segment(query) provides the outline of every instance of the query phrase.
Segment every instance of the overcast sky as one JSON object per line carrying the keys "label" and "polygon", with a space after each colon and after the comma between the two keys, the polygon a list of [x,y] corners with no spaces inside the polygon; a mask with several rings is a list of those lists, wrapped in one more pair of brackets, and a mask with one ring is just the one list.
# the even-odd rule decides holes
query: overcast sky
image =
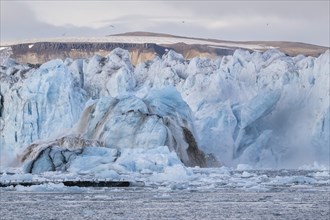
{"label": "overcast sky", "polygon": [[176,0],[168,1],[65,1],[31,1],[1,0],[1,41],[37,38],[69,36],[102,36],[119,33],[135,31],[145,31],[165,33],[183,36],[245,41],[252,40],[274,40],[302,42],[325,46],[330,46],[329,31],[330,9],[329,0],[317,1],[318,0],[290,1],[281,0],[271,1],[236,1],[180,1]]}

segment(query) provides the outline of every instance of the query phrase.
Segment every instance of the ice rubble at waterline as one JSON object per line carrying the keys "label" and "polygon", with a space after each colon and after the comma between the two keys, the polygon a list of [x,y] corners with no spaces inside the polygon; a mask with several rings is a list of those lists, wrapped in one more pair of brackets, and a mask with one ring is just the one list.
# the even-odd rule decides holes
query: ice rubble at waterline
{"label": "ice rubble at waterline", "polygon": [[[170,51],[162,57],[134,66],[130,62],[128,51],[116,49],[105,57],[95,56],[89,59],[79,59],[53,60],[43,64],[38,68],[16,63],[9,59],[3,62],[1,69],[1,106],[0,110],[1,130],[0,150],[2,167],[14,166],[24,155],[24,167],[31,172],[41,172],[49,170],[65,170],[69,171],[92,170],[138,171],[147,170],[163,172],[166,167],[177,166],[182,162],[187,165],[214,165],[218,162],[225,166],[235,167],[239,164],[246,164],[255,168],[291,168],[315,162],[328,165],[329,161],[329,50],[317,58],[300,56],[290,57],[276,50],[270,50],[263,53],[238,50],[231,56],[225,56],[216,60],[201,58],[195,58],[189,61],[184,59],[180,54]],[[188,148],[193,145],[195,150],[190,154]],[[30,169],[33,162],[35,171]],[[134,151],[134,156],[127,155]]]}

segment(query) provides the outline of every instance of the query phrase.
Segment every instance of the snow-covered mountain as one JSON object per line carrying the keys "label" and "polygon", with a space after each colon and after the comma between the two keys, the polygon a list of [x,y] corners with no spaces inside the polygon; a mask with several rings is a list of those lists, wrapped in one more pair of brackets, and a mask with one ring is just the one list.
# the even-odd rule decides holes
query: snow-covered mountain
{"label": "snow-covered mountain", "polygon": [[197,57],[187,61],[182,55],[170,50],[161,57],[133,66],[128,51],[117,48],[105,57],[96,55],[88,59],[80,59],[52,60],[39,66],[17,63],[11,59],[5,59],[0,71],[0,122],[1,137],[0,142],[1,166],[6,167],[22,161],[26,171],[35,173],[52,170],[65,170],[69,171],[84,170],[113,170],[118,173],[125,169],[157,171],[167,166],[176,166],[182,163],[188,166],[204,166],[248,164],[256,168],[269,168],[296,167],[316,161],[321,164],[329,165],[329,122],[330,118],[329,89],[329,50],[317,58],[302,56],[290,57],[277,50],[269,50],[265,52],[251,52],[244,50],[237,50],[231,55],[220,57],[214,60]]}

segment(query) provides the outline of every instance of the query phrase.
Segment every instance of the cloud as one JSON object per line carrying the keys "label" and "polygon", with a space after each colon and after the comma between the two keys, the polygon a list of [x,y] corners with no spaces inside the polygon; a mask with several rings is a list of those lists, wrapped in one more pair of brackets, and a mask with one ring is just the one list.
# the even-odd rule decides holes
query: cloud
{"label": "cloud", "polygon": [[295,18],[300,19],[324,19],[328,17],[329,13],[329,1],[300,1],[296,0],[292,1],[289,0],[285,1],[281,0],[273,1],[275,0],[255,1],[251,0],[239,1],[209,1],[193,1],[188,3],[185,1],[168,1],[168,4],[175,8],[180,8],[182,13],[187,13],[201,17],[216,18],[221,18],[235,15],[237,17],[248,17],[256,15],[266,17],[272,17],[276,16],[285,19]]}
{"label": "cloud", "polygon": [[245,1],[114,1],[10,1],[1,1],[1,40],[29,38],[60,37],[64,32],[68,36],[102,36],[110,34],[133,31],[147,31],[174,34],[185,36],[245,41],[252,40],[279,40],[303,42],[329,46],[330,42],[329,35],[329,1]]}
{"label": "cloud", "polygon": [[37,16],[37,19],[46,23],[59,26],[69,24],[76,26],[87,26],[95,28],[99,28],[103,26],[102,20],[116,20],[123,17],[133,17],[137,18],[142,17],[153,17],[166,16],[168,19],[174,16],[179,12],[163,2],[159,1],[154,2],[150,1],[78,1],[31,1],[26,4]]}
{"label": "cloud", "polygon": [[87,27],[85,26],[79,27],[72,25],[68,25],[58,26],[42,22],[37,19],[35,14],[26,4],[22,4],[22,2],[10,1],[1,1],[1,28],[0,35],[1,41],[11,41],[24,39],[39,38],[52,38],[64,36],[103,36],[111,33],[111,29],[109,27],[95,28]]}
{"label": "cloud", "polygon": [[298,41],[329,46],[330,42],[329,36],[330,30],[330,21],[329,1],[257,1],[248,0],[244,1],[193,1],[188,3],[183,1],[168,1],[168,4],[175,8],[180,8],[183,14],[191,14],[187,19],[192,20],[195,24],[200,26],[198,33],[206,33],[215,38],[224,38],[228,40],[275,40]]}

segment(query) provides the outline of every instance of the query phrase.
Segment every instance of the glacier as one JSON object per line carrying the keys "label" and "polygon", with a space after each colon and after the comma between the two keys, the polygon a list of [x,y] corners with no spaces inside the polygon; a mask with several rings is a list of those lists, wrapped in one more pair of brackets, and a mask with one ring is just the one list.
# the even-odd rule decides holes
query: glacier
{"label": "glacier", "polygon": [[162,57],[133,66],[127,51],[117,48],[106,57],[96,56],[89,59],[79,59],[53,60],[41,65],[20,64],[7,57],[2,63],[0,70],[0,163],[1,167],[23,166],[26,172],[39,173],[48,171],[95,172],[113,171],[112,176],[125,171],[136,172],[164,172],[169,169],[180,170],[179,166],[199,166],[203,167],[220,166],[234,167],[245,164],[256,169],[271,168],[295,168],[316,162],[329,167],[329,136],[330,104],[329,73],[330,57],[329,50],[317,58],[302,56],[290,57],[277,50],[269,50],[265,52],[251,52],[237,49],[232,56],[226,56],[213,60],[202,58],[184,59],[182,55],[169,51]]}

